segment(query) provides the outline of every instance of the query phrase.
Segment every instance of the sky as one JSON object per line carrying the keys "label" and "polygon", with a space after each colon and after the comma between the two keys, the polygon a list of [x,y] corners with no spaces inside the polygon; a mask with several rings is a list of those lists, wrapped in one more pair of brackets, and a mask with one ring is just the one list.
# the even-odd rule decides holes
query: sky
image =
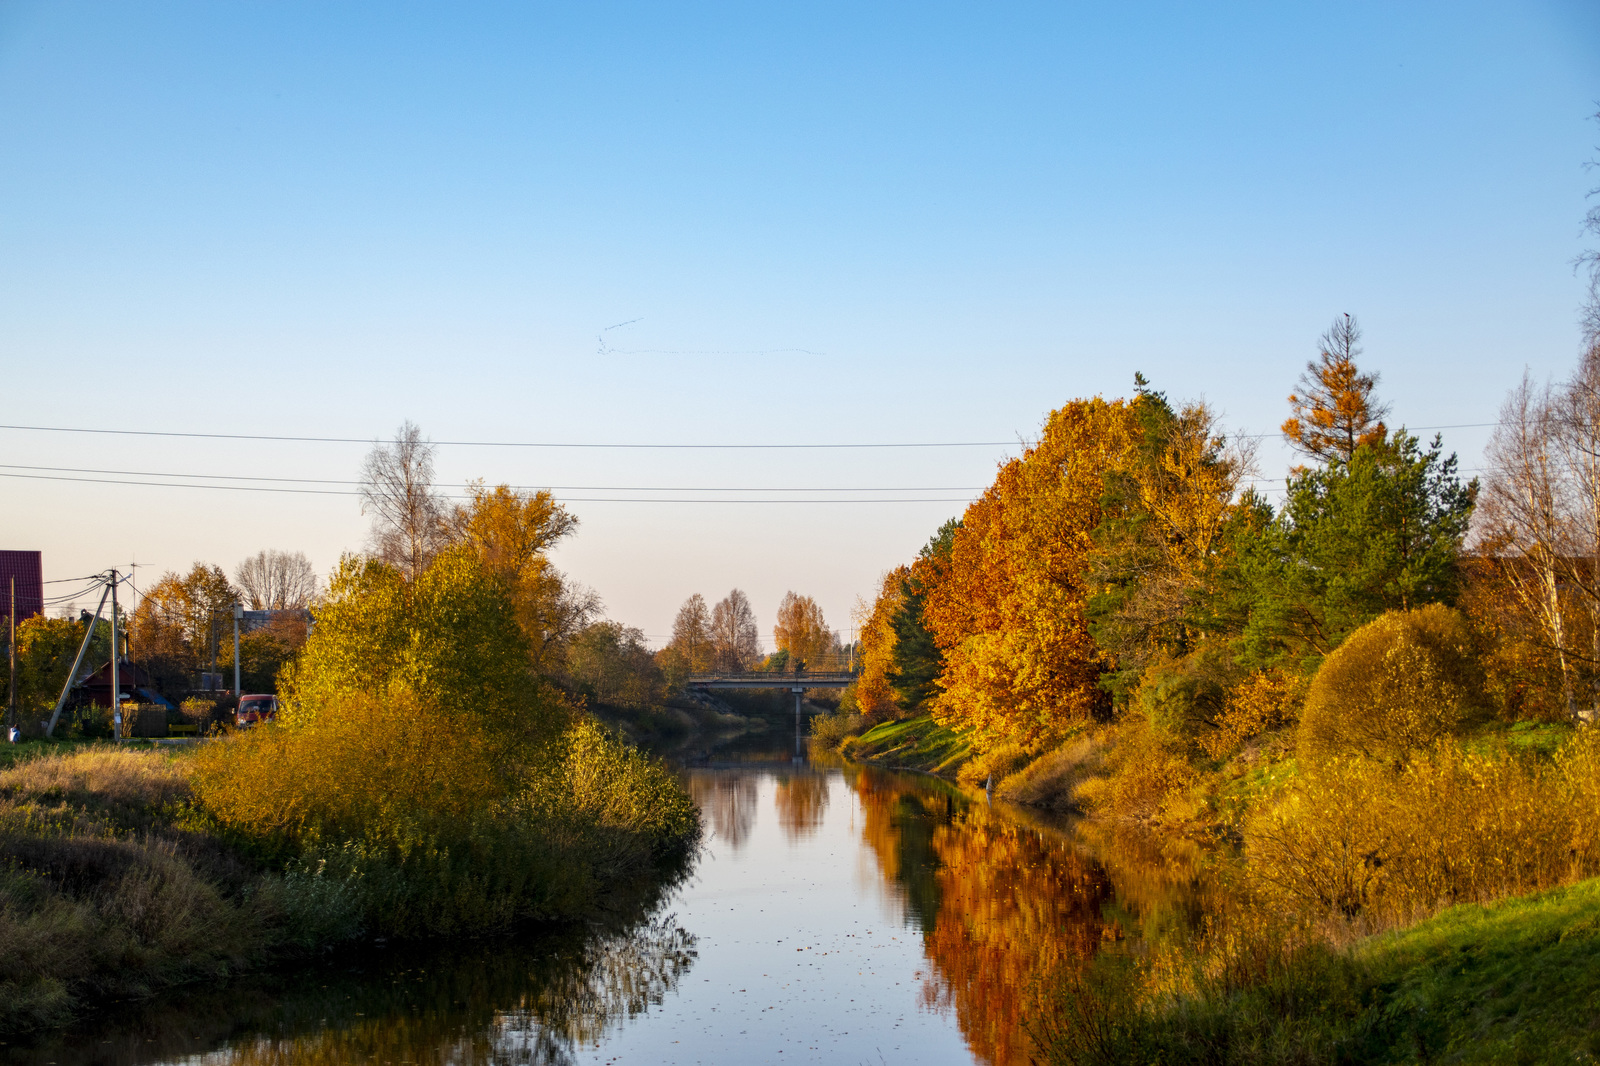
{"label": "sky", "polygon": [[[1176,400],[1205,399],[1235,432],[1262,434],[1261,477],[1283,477],[1285,398],[1335,314],[1356,314],[1393,423],[1435,428],[1472,471],[1501,401],[1523,372],[1558,379],[1577,362],[1583,281],[1574,271],[1600,133],[1600,7],[1584,2],[1255,4],[747,4],[85,3],[0,0],[0,470],[0,547],[42,550],[49,596],[84,574],[136,562],[139,585],[202,560],[231,568],[260,549],[302,550],[323,574],[368,534],[354,485],[364,453],[409,418],[437,443],[438,482],[454,494],[470,479],[554,489],[581,521],[556,563],[659,645],[683,599],[744,588],[768,631],[784,591],[810,594],[846,635],[853,605],[984,487],[1053,409],[1076,397],[1128,395],[1137,370]],[[67,432],[80,429],[330,439],[311,441]]]}

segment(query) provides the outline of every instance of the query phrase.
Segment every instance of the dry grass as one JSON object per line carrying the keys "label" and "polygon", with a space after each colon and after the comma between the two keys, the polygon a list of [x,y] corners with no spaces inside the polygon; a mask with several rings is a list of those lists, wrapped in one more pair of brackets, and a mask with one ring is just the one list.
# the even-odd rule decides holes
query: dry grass
{"label": "dry grass", "polygon": [[1105,743],[1096,737],[1086,734],[1067,741],[1004,779],[997,789],[997,795],[1009,801],[1058,811],[1081,810],[1084,806],[1084,798],[1079,794],[1080,786],[1100,773],[1105,757]]}
{"label": "dry grass", "polygon": [[259,958],[280,934],[284,894],[255,899],[263,879],[217,841],[179,827],[174,820],[190,796],[183,766],[164,754],[95,747],[35,758],[0,772],[0,1002],[0,1032],[13,1032],[65,1022],[80,1001],[88,997],[142,995],[181,981],[227,973],[246,961]]}

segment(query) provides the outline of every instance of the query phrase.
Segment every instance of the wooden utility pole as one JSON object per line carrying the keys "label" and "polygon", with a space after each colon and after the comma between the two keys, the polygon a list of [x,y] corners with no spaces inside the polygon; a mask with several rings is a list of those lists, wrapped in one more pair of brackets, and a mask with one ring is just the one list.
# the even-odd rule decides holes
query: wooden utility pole
{"label": "wooden utility pole", "polygon": [[120,744],[123,739],[121,703],[120,699],[118,619],[117,596],[118,573],[114,569],[110,571],[111,620],[111,647],[110,692],[113,716],[114,739]]}
{"label": "wooden utility pole", "polygon": [[8,578],[9,588],[9,637],[8,641],[9,655],[9,685],[7,709],[7,731],[16,724],[17,682],[16,618],[15,576]]}

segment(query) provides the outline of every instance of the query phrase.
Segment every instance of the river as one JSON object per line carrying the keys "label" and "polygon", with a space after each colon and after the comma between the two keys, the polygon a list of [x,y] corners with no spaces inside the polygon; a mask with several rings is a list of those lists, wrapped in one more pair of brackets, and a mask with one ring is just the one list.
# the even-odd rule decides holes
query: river
{"label": "river", "polygon": [[717,749],[687,760],[686,783],[705,814],[707,845],[690,875],[646,906],[590,928],[535,929],[508,939],[348,951],[327,962],[117,1007],[78,1030],[33,1046],[4,1048],[0,1061],[21,1064],[365,1064],[675,1063],[990,1064],[1008,1066],[1030,1060],[1026,1023],[1033,997],[1109,944],[1121,948],[1195,919],[1192,887],[1160,858],[1122,853],[1110,865],[1064,826],[932,778],[856,765],[795,762],[787,753]]}

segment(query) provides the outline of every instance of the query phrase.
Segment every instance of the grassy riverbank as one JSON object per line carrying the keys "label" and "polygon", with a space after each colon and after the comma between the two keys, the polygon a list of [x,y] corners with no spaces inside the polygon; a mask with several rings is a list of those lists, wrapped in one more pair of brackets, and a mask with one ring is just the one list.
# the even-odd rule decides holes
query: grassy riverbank
{"label": "grassy riverbank", "polygon": [[842,737],[836,749],[851,758],[892,768],[912,769],[954,779],[957,771],[970,758],[971,750],[960,736],[938,725],[930,717],[924,716],[900,721],[883,722],[858,735]]}
{"label": "grassy riverbank", "polygon": [[1171,1063],[1581,1063],[1600,1057],[1600,879],[1493,903],[1454,907],[1401,930],[1356,940],[1345,947],[1302,951],[1284,968],[1241,983],[1236,976],[1213,972],[1187,993],[1152,1002],[1133,993],[1127,956],[1105,952],[1085,977],[1059,986],[1056,1008],[1041,1032],[1046,1061],[1084,1066]]}
{"label": "grassy riverbank", "polygon": [[[580,721],[518,790],[449,829],[415,805],[403,822],[385,821],[392,812],[345,803],[342,824],[251,826],[213,803],[219,777],[240,782],[265,812],[282,814],[287,799],[249,758],[268,750],[283,758],[287,731],[266,729],[192,750],[119,749],[112,745],[31,746],[0,773],[0,1036],[63,1025],[96,1001],[147,996],[187,982],[222,979],[276,960],[316,953],[343,942],[374,936],[485,935],[529,919],[573,919],[596,913],[671,877],[699,835],[693,804],[659,764]],[[413,802],[405,778],[365,757],[369,782]],[[290,757],[281,768],[321,794],[332,788]],[[336,756],[337,738],[307,737],[335,771],[353,767]],[[416,734],[437,749],[453,745],[420,729]],[[347,783],[346,800],[364,791],[356,779]],[[397,738],[377,730],[372,740],[393,745]]]}

